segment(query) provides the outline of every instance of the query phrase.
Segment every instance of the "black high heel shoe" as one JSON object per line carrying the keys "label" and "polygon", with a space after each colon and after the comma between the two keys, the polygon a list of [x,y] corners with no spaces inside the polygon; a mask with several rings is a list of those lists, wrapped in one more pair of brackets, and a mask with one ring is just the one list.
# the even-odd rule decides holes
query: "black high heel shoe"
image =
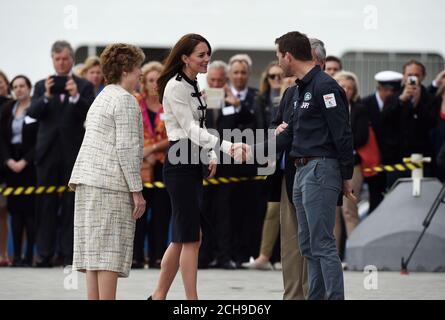
{"label": "black high heel shoe", "polygon": [[146,299],[149,300],[153,300],[152,297],[152,295],[151,295]]}

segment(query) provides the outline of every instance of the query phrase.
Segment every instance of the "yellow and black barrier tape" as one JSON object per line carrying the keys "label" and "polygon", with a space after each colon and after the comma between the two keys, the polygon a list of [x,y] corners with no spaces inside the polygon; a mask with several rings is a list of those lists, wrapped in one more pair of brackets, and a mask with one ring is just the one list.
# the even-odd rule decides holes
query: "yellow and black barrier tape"
{"label": "yellow and black barrier tape", "polygon": [[[0,187],[0,195],[7,197],[9,196],[32,195],[30,194],[42,195],[67,192],[72,192],[68,186],[38,186],[16,187],[9,187]],[[252,180],[256,181],[260,181],[265,180],[268,176],[256,176],[254,177],[217,177],[209,179],[203,179],[203,185],[206,186],[226,184],[243,182]],[[165,184],[160,181],[156,181],[151,183],[144,183],[144,187],[150,189],[160,189],[165,188]]]}
{"label": "yellow and black barrier tape", "polygon": [[[7,196],[32,195],[30,194],[42,195],[56,193],[71,192],[68,186],[32,186],[24,187],[0,187],[0,195]],[[417,164],[408,162],[403,164],[385,165],[362,169],[365,172],[371,172],[382,173],[380,172],[411,171],[423,167],[422,164]],[[243,182],[252,180],[259,181],[267,179],[267,176],[256,176],[252,177],[217,177],[209,179],[203,179],[203,185],[206,186],[218,185]],[[165,188],[165,184],[159,180],[151,183],[144,183],[144,187],[150,189],[160,189]]]}
{"label": "yellow and black barrier tape", "polygon": [[385,172],[393,172],[397,171],[401,172],[406,171],[411,171],[417,169],[423,168],[423,164],[412,163],[408,162],[408,163],[401,164],[387,165],[383,165],[370,168],[364,168],[363,171],[366,172],[374,172],[378,173]]}
{"label": "yellow and black barrier tape", "polygon": [[31,186],[23,187],[19,186],[21,187],[7,187],[1,188],[0,186],[0,195],[7,196],[13,196],[26,195],[37,194],[37,195],[57,193],[62,193],[69,190],[70,189],[66,186]]}

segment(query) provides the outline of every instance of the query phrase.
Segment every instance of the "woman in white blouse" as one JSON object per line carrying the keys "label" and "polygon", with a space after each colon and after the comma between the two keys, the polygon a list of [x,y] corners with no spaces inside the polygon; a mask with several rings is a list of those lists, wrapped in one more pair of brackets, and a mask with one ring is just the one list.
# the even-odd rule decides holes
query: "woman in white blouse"
{"label": "woman in white blouse", "polygon": [[196,77],[198,73],[206,73],[210,58],[211,50],[209,42],[202,36],[195,34],[187,34],[178,41],[171,51],[166,61],[165,68],[158,81],[159,95],[164,108],[166,128],[170,146],[167,158],[164,165],[164,181],[172,203],[172,241],[162,258],[160,277],[157,287],[149,298],[154,300],[165,299],[178,270],[180,269],[187,299],[197,299],[197,276],[198,254],[201,241],[201,206],[203,170],[203,164],[207,170],[207,177],[213,177],[216,172],[216,166],[217,160],[215,151],[222,151],[238,159],[242,158],[248,150],[248,146],[219,140],[219,138],[209,133],[204,125],[206,105],[197,84]]}

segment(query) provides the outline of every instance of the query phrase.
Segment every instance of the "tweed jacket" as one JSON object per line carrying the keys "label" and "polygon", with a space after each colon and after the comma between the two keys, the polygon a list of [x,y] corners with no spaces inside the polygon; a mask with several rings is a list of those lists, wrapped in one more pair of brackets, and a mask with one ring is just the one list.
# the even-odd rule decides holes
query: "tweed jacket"
{"label": "tweed jacket", "polygon": [[118,85],[112,84],[105,87],[96,98],[91,106],[87,115],[85,136],[74,166],[69,185],[71,189],[75,190],[77,184],[83,184],[100,188],[126,192],[137,192],[142,190],[142,184],[140,172],[143,155],[143,131],[142,118],[139,106],[134,96]]}

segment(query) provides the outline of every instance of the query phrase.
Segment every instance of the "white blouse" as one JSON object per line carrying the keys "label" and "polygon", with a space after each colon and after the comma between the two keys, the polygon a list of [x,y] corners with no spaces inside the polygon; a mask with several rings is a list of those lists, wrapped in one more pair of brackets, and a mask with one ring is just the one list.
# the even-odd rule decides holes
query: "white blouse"
{"label": "white blouse", "polygon": [[[209,133],[205,127],[200,128],[200,119],[203,115],[203,111],[199,110],[200,102],[198,98],[200,93],[197,81],[193,81],[187,78],[183,73],[180,73],[170,79],[165,87],[163,99],[164,119],[167,134],[169,141],[176,141],[180,139],[189,139],[194,143],[204,148],[213,149],[219,145],[220,141],[218,137]],[[229,154],[232,143],[224,140],[222,140],[220,148],[223,152]],[[200,97],[203,104],[205,104],[204,98]],[[216,155],[212,152],[212,159]]]}

